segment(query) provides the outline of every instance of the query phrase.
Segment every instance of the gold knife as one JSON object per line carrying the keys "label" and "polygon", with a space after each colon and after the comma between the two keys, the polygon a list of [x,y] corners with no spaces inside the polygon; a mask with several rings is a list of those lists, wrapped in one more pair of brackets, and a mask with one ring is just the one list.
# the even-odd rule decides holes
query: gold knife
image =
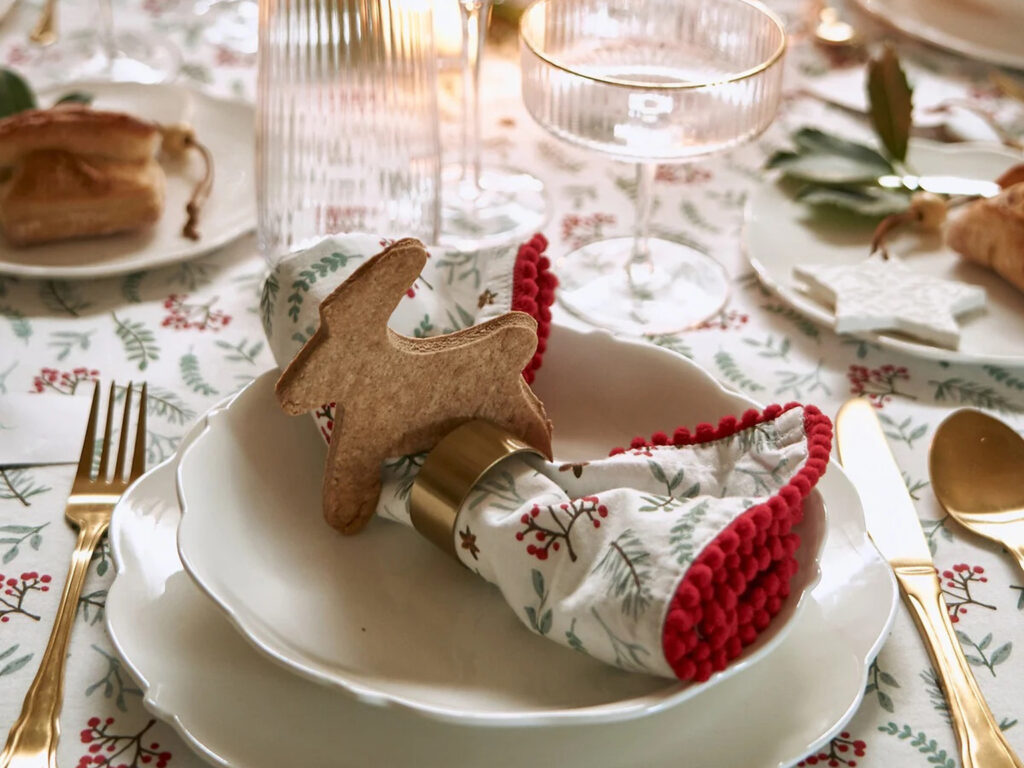
{"label": "gold knife", "polygon": [[863,504],[867,529],[877,547],[893,567],[904,599],[924,640],[944,690],[958,742],[963,768],[1024,768],[1023,764],[1007,743],[984,699],[952,628],[936,570],[913,504],[872,406],[866,399],[858,398],[843,404],[837,416],[836,428],[840,459],[844,469],[856,486]]}

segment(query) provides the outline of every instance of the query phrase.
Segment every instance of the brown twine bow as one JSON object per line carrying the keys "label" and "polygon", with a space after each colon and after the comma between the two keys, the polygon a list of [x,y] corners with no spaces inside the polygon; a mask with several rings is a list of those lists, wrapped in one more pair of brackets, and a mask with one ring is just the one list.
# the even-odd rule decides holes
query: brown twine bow
{"label": "brown twine bow", "polygon": [[204,162],[204,175],[196,185],[186,207],[187,219],[182,230],[182,236],[194,240],[199,240],[198,221],[202,207],[208,198],[214,182],[214,164],[212,154],[208,148],[197,139],[191,126],[184,124],[175,124],[168,126],[160,126],[162,137],[162,148],[169,156],[181,158],[190,148],[199,152]]}

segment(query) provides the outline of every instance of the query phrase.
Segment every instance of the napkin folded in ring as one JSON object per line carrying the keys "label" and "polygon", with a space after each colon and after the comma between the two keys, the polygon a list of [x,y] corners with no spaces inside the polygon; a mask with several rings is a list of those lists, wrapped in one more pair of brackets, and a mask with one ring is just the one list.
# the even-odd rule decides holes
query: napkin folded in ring
{"label": "napkin folded in ring", "polygon": [[[637,440],[609,457],[571,465],[554,464],[539,457],[510,456],[479,480],[458,515],[452,533],[460,562],[497,587],[523,624],[535,633],[624,669],[697,682],[724,668],[770,626],[790,592],[800,540],[792,529],[803,517],[803,501],[826,468],[831,447],[831,422],[813,406],[790,404],[723,418],[720,422]],[[450,332],[515,308],[530,311],[538,320],[538,353],[524,374],[531,381],[544,353],[555,281],[543,252],[546,242],[539,235],[521,247],[474,254],[433,252],[421,276],[389,320],[393,330],[414,337]],[[316,328],[318,302],[365,260],[383,248],[381,239],[360,234],[333,237],[281,263],[265,283],[262,310],[271,349],[284,367]],[[425,456],[399,457],[384,464],[377,515],[411,526],[408,496]],[[328,405],[315,414],[326,440],[333,425],[333,410]]]}

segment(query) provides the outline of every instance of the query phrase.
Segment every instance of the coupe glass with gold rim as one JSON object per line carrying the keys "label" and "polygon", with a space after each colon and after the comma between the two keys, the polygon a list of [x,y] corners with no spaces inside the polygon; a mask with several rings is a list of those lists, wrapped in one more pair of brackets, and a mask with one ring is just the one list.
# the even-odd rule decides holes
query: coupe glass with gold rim
{"label": "coupe glass with gold rim", "polygon": [[781,20],[755,0],[538,0],[524,12],[520,30],[523,98],[529,113],[545,128],[563,140],[637,164],[635,234],[588,244],[566,256],[559,301],[575,314],[600,327],[634,335],[670,333],[691,327],[721,310],[728,297],[728,277],[719,262],[685,245],[649,235],[658,164],[682,163],[724,151],[756,137],[772,123],[780,100],[786,36]]}

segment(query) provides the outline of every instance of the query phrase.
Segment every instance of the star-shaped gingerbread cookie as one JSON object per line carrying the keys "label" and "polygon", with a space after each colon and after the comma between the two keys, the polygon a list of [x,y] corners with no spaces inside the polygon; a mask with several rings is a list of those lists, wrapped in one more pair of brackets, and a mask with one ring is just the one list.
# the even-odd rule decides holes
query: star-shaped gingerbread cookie
{"label": "star-shaped gingerbread cookie", "polygon": [[358,533],[373,515],[379,495],[381,463],[387,459],[427,451],[460,424],[474,418],[491,421],[551,457],[551,426],[542,406],[520,373],[533,357],[537,342],[536,321],[527,314],[515,311],[451,334],[425,339],[404,337],[387,328],[388,319],[427,261],[428,254],[419,241],[405,238],[367,261],[320,303],[320,326],[279,378],[276,390],[281,407],[291,415],[304,414],[329,402],[336,403],[334,424],[323,480],[323,511],[328,523],[344,533]]}
{"label": "star-shaped gingerbread cookie", "polygon": [[794,275],[807,284],[809,294],[818,301],[835,307],[835,328],[838,333],[853,333],[871,331],[897,331],[929,344],[954,349],[959,345],[960,331],[957,316],[984,306],[986,299],[985,291],[978,287],[918,273],[896,258],[874,257],[853,265],[801,265],[794,268]]}

